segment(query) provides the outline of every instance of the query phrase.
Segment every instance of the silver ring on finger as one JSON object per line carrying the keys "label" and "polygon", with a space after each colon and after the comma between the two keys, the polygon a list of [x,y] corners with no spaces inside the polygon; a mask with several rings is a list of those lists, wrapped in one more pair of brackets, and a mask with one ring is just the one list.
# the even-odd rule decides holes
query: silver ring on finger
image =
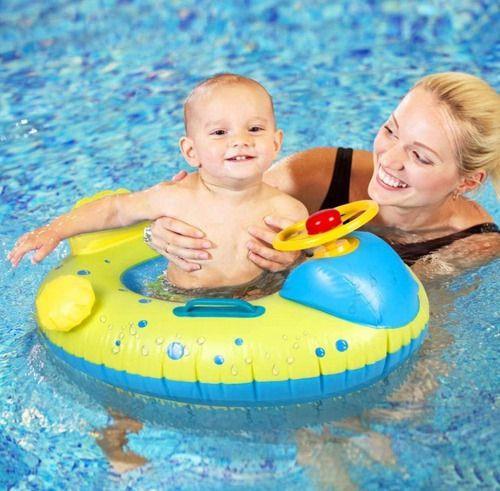
{"label": "silver ring on finger", "polygon": [[143,235],[143,239],[144,243],[150,247],[151,247],[152,239],[151,227],[149,226],[148,226],[144,228]]}

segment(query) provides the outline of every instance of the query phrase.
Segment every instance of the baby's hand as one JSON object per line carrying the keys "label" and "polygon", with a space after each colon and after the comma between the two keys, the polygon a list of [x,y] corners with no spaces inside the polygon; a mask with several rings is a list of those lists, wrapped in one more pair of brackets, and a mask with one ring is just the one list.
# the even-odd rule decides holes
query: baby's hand
{"label": "baby's hand", "polygon": [[27,252],[34,250],[38,251],[33,256],[31,260],[33,264],[37,263],[42,260],[55,249],[61,240],[61,237],[59,237],[50,225],[45,226],[23,235],[16,243],[13,249],[8,253],[8,258],[14,267],[16,267]]}

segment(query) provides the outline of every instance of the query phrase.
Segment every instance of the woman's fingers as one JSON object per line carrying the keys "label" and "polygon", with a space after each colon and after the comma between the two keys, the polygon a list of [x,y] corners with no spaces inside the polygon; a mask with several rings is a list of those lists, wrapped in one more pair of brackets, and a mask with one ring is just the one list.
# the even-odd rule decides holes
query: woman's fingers
{"label": "woman's fingers", "polygon": [[192,272],[201,269],[201,265],[187,261],[180,257],[172,254],[166,253],[163,254],[164,258],[165,257],[171,262],[175,264],[181,269],[187,272]]}
{"label": "woman's fingers", "polygon": [[300,255],[300,252],[293,251],[289,252],[285,252],[276,250],[272,248],[265,244],[260,243],[259,241],[252,240],[247,243],[248,249],[261,257],[271,261],[285,265],[288,265],[294,262],[296,258]]}
{"label": "woman's fingers", "polygon": [[204,238],[203,232],[192,226],[179,220],[169,217],[162,217],[154,222],[150,227],[151,233],[151,238],[149,245],[163,256],[183,270],[189,272],[199,270],[202,266],[195,261],[206,260],[211,258],[210,254],[203,249],[212,247],[211,242]]}
{"label": "woman's fingers", "polygon": [[267,244],[271,247],[273,241],[276,236],[276,232],[273,231],[267,228],[261,227],[251,227],[247,230],[252,236]]}
{"label": "woman's fingers", "polygon": [[285,252],[276,250],[272,248],[272,243],[276,235],[276,233],[267,229],[259,227],[250,227],[248,231],[251,235],[260,240],[256,241],[251,241],[246,245],[249,249],[267,259],[286,265],[288,265],[296,259],[301,253],[293,251],[291,252]]}
{"label": "woman's fingers", "polygon": [[[189,272],[195,271],[200,269],[201,267],[197,262],[191,262],[186,260],[188,255],[193,255],[193,258],[195,258],[198,251],[186,249],[188,250],[177,249],[165,242],[161,241],[154,242],[153,239],[149,245],[160,254],[166,258],[171,262],[175,264],[183,270]],[[178,256],[177,253],[182,253],[185,255],[182,257]]]}
{"label": "woman's fingers", "polygon": [[200,239],[189,237],[173,232],[169,231],[165,231],[163,235],[162,239],[166,244],[175,246],[178,248],[196,250],[201,252],[205,249],[211,248],[212,244],[209,240],[205,239]]}
{"label": "woman's fingers", "polygon": [[252,240],[246,244],[250,252],[248,257],[259,266],[274,272],[286,269],[292,265],[296,261],[300,254],[299,252],[284,252],[275,250],[268,246],[257,241]]}
{"label": "woman's fingers", "polygon": [[207,260],[211,258],[211,255],[205,249],[213,246],[211,242],[204,239],[195,239],[177,234],[169,231],[163,230],[160,238],[152,229],[150,246],[158,252],[163,255],[167,253],[174,255],[187,260]]}
{"label": "woman's fingers", "polygon": [[288,268],[282,264],[266,259],[259,255],[255,253],[250,251],[248,255],[249,259],[262,269],[267,270],[273,272],[280,272]]}
{"label": "woman's fingers", "polygon": [[263,227],[250,227],[248,231],[254,237],[259,240],[252,240],[247,243],[247,246],[250,251],[248,257],[261,268],[275,272],[283,270],[288,268],[296,261],[300,254],[298,251],[286,252],[278,251],[272,248],[272,243],[277,231],[281,230],[293,224],[292,220],[283,217],[269,216],[264,219],[266,224],[275,230],[271,230]]}
{"label": "woman's fingers", "polygon": [[185,271],[192,271],[202,268],[196,261],[210,260],[211,256],[205,249],[212,247],[212,243],[208,240],[204,238],[204,234],[194,227],[181,221],[168,217],[163,217],[155,221],[151,226],[151,239],[150,246]]}
{"label": "woman's fingers", "polygon": [[202,231],[180,220],[169,217],[163,217],[156,220],[151,226],[152,236],[156,236],[165,239],[164,234],[169,231],[186,237],[197,238],[202,238],[206,235]]}
{"label": "woman's fingers", "polygon": [[174,255],[184,259],[206,260],[211,259],[211,255],[206,251],[197,249],[193,249],[175,245],[174,241],[169,241],[165,246],[165,252],[168,254]]}
{"label": "woman's fingers", "polygon": [[276,231],[280,231],[294,224],[296,222],[288,218],[273,215],[269,215],[264,218],[264,222],[269,226],[276,230]]}

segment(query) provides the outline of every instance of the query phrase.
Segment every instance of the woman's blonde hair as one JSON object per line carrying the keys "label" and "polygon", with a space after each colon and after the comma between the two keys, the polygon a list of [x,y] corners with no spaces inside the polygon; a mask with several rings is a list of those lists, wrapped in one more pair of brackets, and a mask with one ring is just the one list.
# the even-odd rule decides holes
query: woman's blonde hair
{"label": "woman's blonde hair", "polygon": [[447,72],[434,74],[424,77],[415,84],[414,88],[419,87],[423,88],[435,95],[440,103],[444,104],[456,126],[457,134],[456,156],[461,172],[466,175],[482,169],[491,179],[497,195],[500,194],[500,96],[490,85],[478,77],[464,73],[456,72]]}

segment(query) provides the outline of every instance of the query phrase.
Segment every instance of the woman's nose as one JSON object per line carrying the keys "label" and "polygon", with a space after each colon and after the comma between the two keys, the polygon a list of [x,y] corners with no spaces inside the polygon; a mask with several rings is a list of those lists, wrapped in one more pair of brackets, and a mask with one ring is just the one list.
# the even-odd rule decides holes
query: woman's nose
{"label": "woman's nose", "polygon": [[383,167],[396,170],[400,170],[404,168],[406,156],[406,153],[400,144],[394,144],[391,148],[386,150],[381,156],[379,160]]}

